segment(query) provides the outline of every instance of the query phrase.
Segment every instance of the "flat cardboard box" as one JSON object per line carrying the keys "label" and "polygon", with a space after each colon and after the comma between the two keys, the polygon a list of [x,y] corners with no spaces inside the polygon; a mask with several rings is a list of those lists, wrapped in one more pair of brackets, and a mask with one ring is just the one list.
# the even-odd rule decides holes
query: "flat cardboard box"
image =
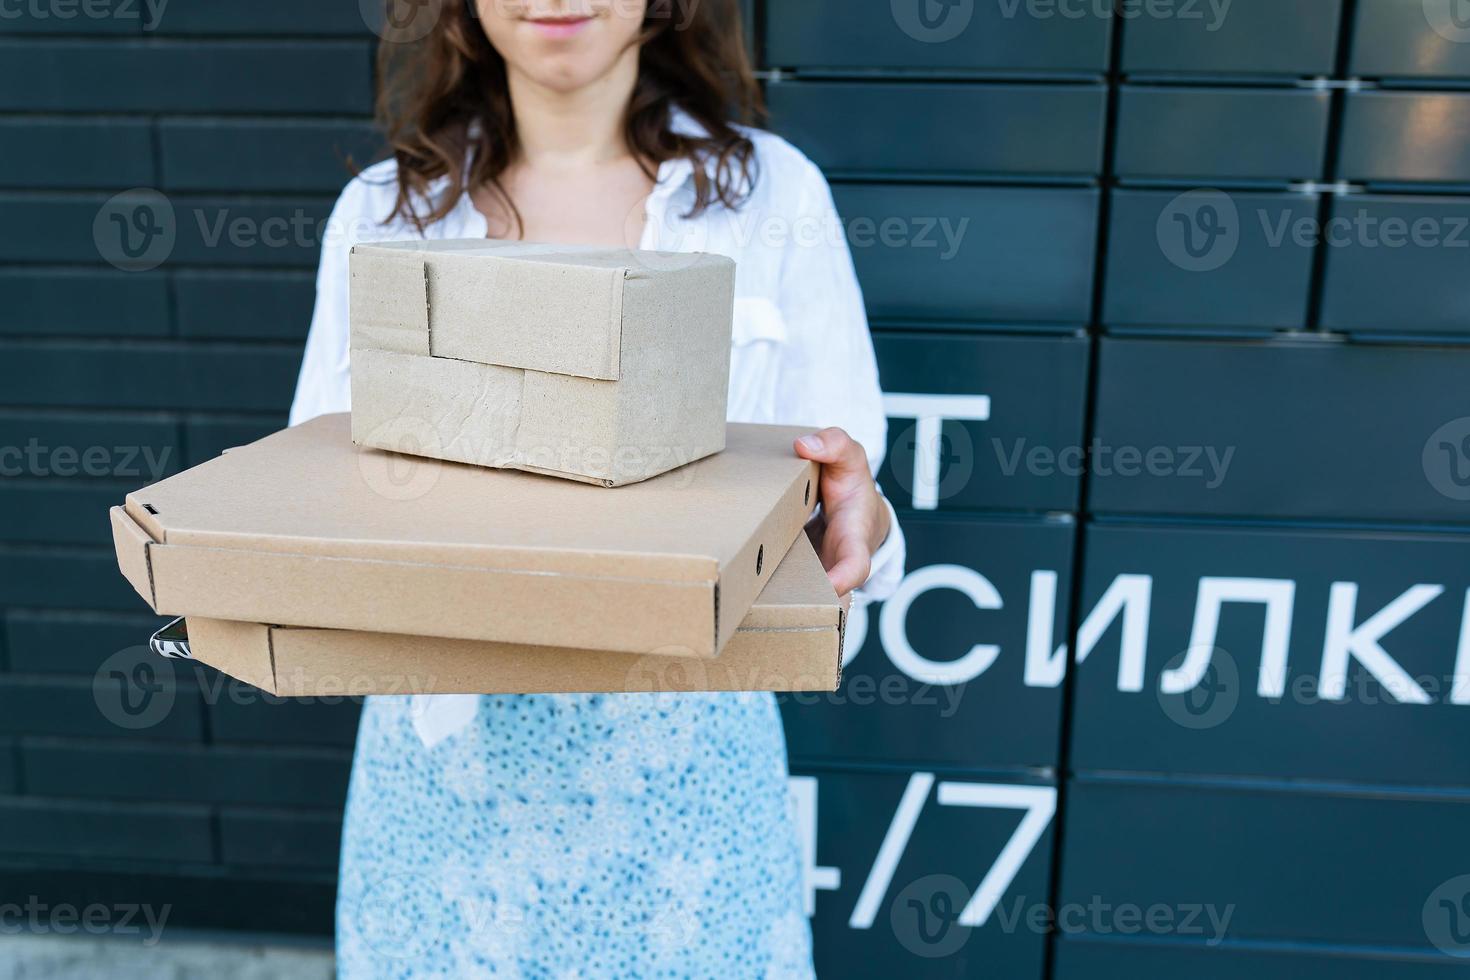
{"label": "flat cardboard box", "polygon": [[833,691],[840,682],[844,610],[806,536],[800,534],[719,658],[713,660],[567,649],[350,631],[283,627],[190,617],[187,626],[192,657],[270,693],[283,697],[447,693],[490,694],[739,691]]}
{"label": "flat cardboard box", "polygon": [[347,415],[329,415],[267,437],[133,493],[111,515],[120,570],[156,612],[165,615],[675,656],[714,657],[724,646],[801,530],[815,503],[817,468],[793,453],[799,428],[730,424],[727,450],[670,473],[612,491],[569,481],[357,448],[351,444]]}
{"label": "flat cardboard box", "polygon": [[644,252],[473,239],[355,245],[349,259],[353,421],[353,440],[361,445],[499,468],[513,468],[612,486],[640,481],[719,451],[724,445],[734,292],[734,262],[723,255]]}

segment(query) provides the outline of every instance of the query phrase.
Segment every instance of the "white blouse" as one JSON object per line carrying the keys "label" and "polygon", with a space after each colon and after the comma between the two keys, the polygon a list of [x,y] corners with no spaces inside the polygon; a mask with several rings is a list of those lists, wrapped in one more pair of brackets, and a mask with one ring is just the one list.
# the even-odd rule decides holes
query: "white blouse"
{"label": "white blouse", "polygon": [[[846,239],[825,178],[812,162],[785,140],[763,131],[748,130],[756,148],[756,179],[752,193],[738,211],[715,205],[696,218],[685,219],[694,200],[693,167],[687,159],[664,162],[646,206],[647,218],[638,248],[674,252],[703,251],[727,255],[737,262],[728,418],[734,421],[843,428],[863,445],[875,473],[886,450],[886,422],[863,302]],[[314,313],[290,418],[293,425],[325,413],[350,410],[348,295],[348,252],[353,243],[421,238],[416,228],[399,218],[383,223],[394,207],[396,162],[389,160],[372,166],[348,184],[336,204],[324,234]],[[896,517],[856,601],[880,600],[893,594],[902,576],[906,548]],[[486,219],[463,193],[447,217],[427,227],[422,237],[434,239],[485,238],[488,232]],[[697,133],[697,123],[680,114],[674,125]]]}

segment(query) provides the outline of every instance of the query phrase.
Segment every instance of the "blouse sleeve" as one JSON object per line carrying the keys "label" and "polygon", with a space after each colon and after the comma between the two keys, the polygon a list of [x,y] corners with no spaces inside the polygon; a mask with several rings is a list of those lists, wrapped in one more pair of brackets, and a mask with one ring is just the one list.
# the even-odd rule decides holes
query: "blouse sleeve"
{"label": "blouse sleeve", "polygon": [[[877,366],[861,292],[846,239],[827,182],[815,165],[802,159],[799,200],[790,217],[779,290],[779,302],[792,354],[781,373],[779,399],[788,417],[823,426],[840,426],[865,447],[870,469],[876,474],[886,453],[887,423],[879,384]],[[884,500],[891,518],[889,535],[873,557],[871,575],[858,594],[865,600],[880,600],[892,595],[902,577],[906,550],[903,534],[891,504]]]}
{"label": "blouse sleeve", "polygon": [[359,227],[366,208],[361,180],[353,180],[341,194],[328,221],[323,239],[316,283],[315,305],[288,423],[294,426],[320,415],[350,410],[349,330],[348,305],[348,254],[352,245],[351,230]]}

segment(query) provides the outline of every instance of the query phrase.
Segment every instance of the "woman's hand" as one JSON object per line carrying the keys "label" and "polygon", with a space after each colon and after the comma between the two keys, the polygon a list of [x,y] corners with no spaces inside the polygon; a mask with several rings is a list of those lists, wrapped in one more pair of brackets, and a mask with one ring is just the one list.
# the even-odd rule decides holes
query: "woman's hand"
{"label": "woman's hand", "polygon": [[796,439],[795,450],[798,456],[821,464],[818,493],[823,518],[814,535],[817,550],[837,593],[843,596],[865,583],[869,575],[872,556],[887,537],[890,529],[889,511],[882,501],[870,471],[864,448],[842,429],[833,427]]}

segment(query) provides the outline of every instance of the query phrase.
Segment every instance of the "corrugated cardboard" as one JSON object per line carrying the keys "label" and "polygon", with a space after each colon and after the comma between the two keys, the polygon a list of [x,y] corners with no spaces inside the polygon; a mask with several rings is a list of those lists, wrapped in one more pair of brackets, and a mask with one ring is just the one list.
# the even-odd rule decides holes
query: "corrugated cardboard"
{"label": "corrugated cardboard", "polygon": [[350,255],[353,439],[361,445],[487,466],[526,470],[611,486],[640,481],[718,451],[724,446],[735,264],[724,256],[650,253],[475,239],[357,245]]}
{"label": "corrugated cardboard", "polygon": [[435,693],[569,693],[733,691],[832,691],[840,682],[844,611],[805,535],[800,535],[719,658],[713,660],[591,651],[348,631],[281,627],[190,617],[187,624],[192,657],[273,694],[287,697]]}
{"label": "corrugated cardboard", "polygon": [[730,424],[726,451],[613,493],[581,483],[357,448],[350,442],[347,415],[330,415],[267,437],[133,493],[111,514],[120,569],[156,612],[166,615],[680,656],[713,657],[721,650],[796,537],[815,503],[816,467],[794,455],[791,444],[801,428]]}

